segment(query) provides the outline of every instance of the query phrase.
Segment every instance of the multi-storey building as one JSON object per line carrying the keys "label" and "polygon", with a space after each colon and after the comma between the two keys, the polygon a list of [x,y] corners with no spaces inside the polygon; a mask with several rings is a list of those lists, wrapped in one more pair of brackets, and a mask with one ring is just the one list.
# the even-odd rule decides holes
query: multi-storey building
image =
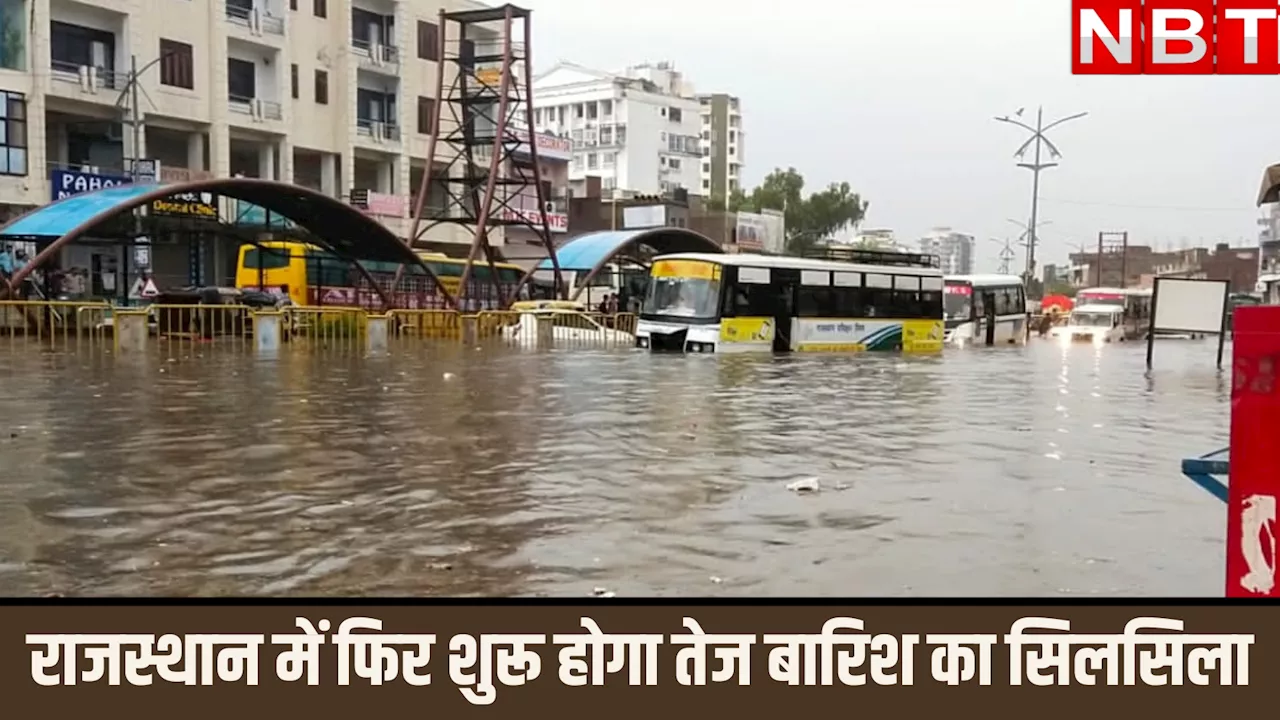
{"label": "multi-storey building", "polygon": [[570,187],[575,195],[584,194],[587,176],[599,177],[604,191],[625,190],[643,194],[665,194],[682,188],[693,194],[701,194],[701,107],[688,82],[667,63],[633,66],[621,74],[608,73],[569,63],[560,63],[534,79],[535,129],[571,139],[574,150],[569,172]]}
{"label": "multi-storey building", "polygon": [[974,239],[972,235],[956,232],[948,228],[936,228],[919,240],[922,253],[939,256],[943,273],[951,275],[965,275],[973,273],[973,253]]}
{"label": "multi-storey building", "polygon": [[745,141],[740,101],[738,97],[725,94],[706,94],[698,96],[701,109],[702,137],[701,195],[725,201],[734,192],[740,189],[740,180],[745,157]]}
{"label": "multi-storey building", "polygon": [[[425,172],[435,98],[441,0],[408,3],[401,0],[162,0],[10,0],[0,15],[0,89],[3,93],[4,133],[0,140],[0,200],[11,212],[48,202],[55,191],[50,182],[54,170],[73,170],[97,184],[129,174],[132,157],[158,160],[163,180],[236,175],[290,181],[348,200],[357,190],[369,210],[400,236],[408,233],[410,201]],[[445,224],[425,239],[441,242],[469,242],[464,228]],[[137,106],[143,119],[135,133],[130,122],[135,96],[128,81],[136,69]],[[478,33],[451,51],[464,53],[494,39]],[[484,7],[469,0],[443,0],[448,11]]]}

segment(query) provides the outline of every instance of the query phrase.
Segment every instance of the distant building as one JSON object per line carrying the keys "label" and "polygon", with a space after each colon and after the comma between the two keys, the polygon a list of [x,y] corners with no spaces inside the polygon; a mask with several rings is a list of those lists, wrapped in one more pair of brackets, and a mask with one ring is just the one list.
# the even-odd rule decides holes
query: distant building
{"label": "distant building", "polygon": [[965,275],[973,273],[973,259],[974,239],[972,235],[956,232],[948,228],[936,228],[919,241],[921,252],[939,256],[943,273],[951,275]]}
{"label": "distant building", "polygon": [[575,196],[584,196],[587,176],[597,176],[607,197],[615,189],[650,195],[669,194],[680,188],[691,194],[702,194],[702,107],[688,82],[668,63],[634,66],[619,74],[595,70],[562,61],[534,79],[534,126],[537,131],[571,139],[573,148],[569,171],[570,188]]}
{"label": "distant building", "polygon": [[724,201],[734,192],[740,189],[740,181],[745,155],[744,151],[745,139],[742,124],[741,104],[738,97],[719,93],[698,95],[701,108],[701,147],[703,156],[701,162],[701,195]]}

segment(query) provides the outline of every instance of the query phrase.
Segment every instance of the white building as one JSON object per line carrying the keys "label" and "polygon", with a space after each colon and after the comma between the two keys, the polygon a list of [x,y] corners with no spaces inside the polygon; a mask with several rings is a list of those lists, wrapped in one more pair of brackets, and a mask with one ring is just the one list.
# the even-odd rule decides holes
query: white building
{"label": "white building", "polygon": [[576,196],[583,194],[586,176],[600,176],[602,188],[651,195],[666,193],[682,188],[693,194],[701,194],[701,107],[690,86],[668,63],[634,66],[619,74],[603,72],[562,61],[534,79],[535,129],[571,139],[575,149],[570,168],[570,186]]}
{"label": "white building", "polygon": [[698,96],[701,109],[702,138],[701,194],[713,198],[726,199],[739,188],[745,157],[745,136],[742,119],[741,104],[739,98],[725,94],[708,94]]}
{"label": "white building", "polygon": [[935,228],[920,240],[920,252],[939,256],[941,263],[941,268],[946,275],[965,275],[973,273],[973,261],[974,239],[972,235],[956,232],[948,228]]}
{"label": "white building", "polygon": [[[358,189],[376,194],[369,207],[397,234],[407,233],[409,201],[425,167],[436,82],[438,15],[443,0],[161,0],[13,0],[4,4],[0,77],[9,126],[0,143],[0,203],[19,209],[49,202],[53,170],[117,177],[128,173],[126,159],[141,157],[159,160],[164,180],[236,175],[290,181],[345,199]],[[134,58],[139,70],[140,104],[145,120],[137,148],[126,120],[128,72]],[[469,233],[442,225],[427,239],[466,242]],[[448,11],[484,7],[468,0],[445,0]]]}

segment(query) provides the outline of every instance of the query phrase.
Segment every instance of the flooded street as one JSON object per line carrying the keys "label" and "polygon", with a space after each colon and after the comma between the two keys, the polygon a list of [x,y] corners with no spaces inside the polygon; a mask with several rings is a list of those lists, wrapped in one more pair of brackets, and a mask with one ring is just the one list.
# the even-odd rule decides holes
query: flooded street
{"label": "flooded street", "polygon": [[[625,595],[882,596],[1221,595],[1224,506],[1179,474],[1180,460],[1227,444],[1230,382],[1214,370],[1214,341],[1160,343],[1153,377],[1144,377],[1144,346],[1066,346],[1034,338],[1028,347],[949,351],[941,358],[884,356],[652,356],[637,352],[526,352],[414,346],[385,359],[298,351],[270,360],[238,353],[177,360],[6,351],[0,446],[0,592],[11,595],[588,595],[597,587]],[[816,477],[818,492],[794,493],[787,484]]]}

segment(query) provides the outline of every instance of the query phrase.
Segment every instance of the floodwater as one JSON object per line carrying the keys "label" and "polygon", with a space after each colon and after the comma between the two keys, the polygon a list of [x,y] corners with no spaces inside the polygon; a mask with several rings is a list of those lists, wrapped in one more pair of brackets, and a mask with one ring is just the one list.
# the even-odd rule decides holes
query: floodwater
{"label": "floodwater", "polygon": [[[1152,375],[1145,375],[1142,345],[1066,346],[1035,338],[1027,347],[947,351],[942,357],[854,356],[653,356],[636,351],[544,352],[416,346],[380,358],[298,351],[271,360],[233,352],[170,360],[93,354],[5,353],[0,380],[0,595],[590,595],[600,587],[624,596],[882,596],[1221,595],[1224,506],[1179,474],[1180,459],[1226,446],[1230,382],[1214,369],[1215,341],[1161,341]],[[816,477],[818,492],[795,492],[788,484]]]}

